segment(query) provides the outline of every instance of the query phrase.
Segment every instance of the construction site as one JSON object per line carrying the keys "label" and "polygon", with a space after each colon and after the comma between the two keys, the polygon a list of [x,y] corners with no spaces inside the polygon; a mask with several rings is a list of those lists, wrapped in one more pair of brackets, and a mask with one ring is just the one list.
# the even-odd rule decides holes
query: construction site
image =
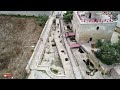
{"label": "construction site", "polygon": [[[67,13],[64,11],[54,11],[54,13],[50,15],[47,21],[44,26],[44,27],[39,26],[37,22],[34,17],[30,18],[20,18],[5,16],[0,16],[1,22],[0,27],[2,32],[2,34],[0,31],[2,38],[0,37],[1,43],[2,41],[0,49],[2,51],[0,54],[0,61],[1,59],[0,68],[1,70],[0,77],[3,78],[5,73],[12,73],[13,77],[13,79],[45,79],[120,79],[119,68],[120,67],[119,63],[112,65],[107,65],[103,63],[96,57],[94,53],[100,49],[96,47],[95,41],[96,43],[97,39],[107,40],[111,40],[112,43],[116,43],[118,40],[118,36],[120,36],[119,29],[120,31],[119,27],[116,27],[117,22],[113,20],[111,14],[107,12],[99,12],[95,11],[91,12],[83,11],[73,11],[73,15],[72,22],[70,23],[66,23],[63,19],[64,13]],[[3,61],[7,61],[4,64]],[[7,22],[2,22],[3,21],[1,20],[5,21]],[[2,27],[7,27],[5,28]],[[12,33],[9,32],[14,32]]]}

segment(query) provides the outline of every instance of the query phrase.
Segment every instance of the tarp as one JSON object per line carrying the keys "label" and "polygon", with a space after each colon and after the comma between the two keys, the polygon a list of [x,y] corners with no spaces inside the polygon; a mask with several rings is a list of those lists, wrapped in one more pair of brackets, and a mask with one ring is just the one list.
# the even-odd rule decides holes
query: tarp
{"label": "tarp", "polygon": [[66,37],[71,36],[75,36],[75,33],[71,32],[70,33],[66,33],[65,35]]}
{"label": "tarp", "polygon": [[70,45],[70,48],[79,48],[81,45],[77,43]]}

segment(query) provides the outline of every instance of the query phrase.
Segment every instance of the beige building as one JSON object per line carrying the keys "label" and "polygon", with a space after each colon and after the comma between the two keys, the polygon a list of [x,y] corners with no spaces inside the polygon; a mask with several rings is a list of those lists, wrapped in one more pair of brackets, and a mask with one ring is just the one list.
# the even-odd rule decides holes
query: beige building
{"label": "beige building", "polygon": [[99,39],[103,39],[110,40],[112,36],[113,32],[114,31],[116,26],[116,22],[112,20],[112,15],[111,13],[106,11],[107,12],[97,11],[74,11],[73,14],[73,21],[72,19],[73,30],[76,34],[76,36],[75,37],[77,42],[83,41],[87,41],[92,40],[90,41],[95,41]]}

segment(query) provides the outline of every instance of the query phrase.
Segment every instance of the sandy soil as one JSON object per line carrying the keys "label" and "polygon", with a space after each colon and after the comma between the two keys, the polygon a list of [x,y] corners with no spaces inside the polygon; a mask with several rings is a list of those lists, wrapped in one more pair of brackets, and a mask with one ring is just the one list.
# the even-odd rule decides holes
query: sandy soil
{"label": "sandy soil", "polygon": [[42,30],[43,28],[38,25],[35,18],[22,18],[6,16],[0,16],[0,78],[4,78],[3,75],[5,73],[11,73],[13,74],[13,78],[17,78],[20,79],[24,78],[24,75],[26,75],[25,68],[31,56],[34,49],[33,47],[28,47],[31,46],[35,46]]}

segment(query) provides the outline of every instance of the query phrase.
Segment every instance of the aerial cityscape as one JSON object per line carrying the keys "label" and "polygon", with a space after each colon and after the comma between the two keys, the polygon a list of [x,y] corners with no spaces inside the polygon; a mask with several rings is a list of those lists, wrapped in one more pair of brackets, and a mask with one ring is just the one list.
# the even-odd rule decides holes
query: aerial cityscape
{"label": "aerial cityscape", "polygon": [[0,11],[0,69],[0,79],[120,79],[120,11]]}

